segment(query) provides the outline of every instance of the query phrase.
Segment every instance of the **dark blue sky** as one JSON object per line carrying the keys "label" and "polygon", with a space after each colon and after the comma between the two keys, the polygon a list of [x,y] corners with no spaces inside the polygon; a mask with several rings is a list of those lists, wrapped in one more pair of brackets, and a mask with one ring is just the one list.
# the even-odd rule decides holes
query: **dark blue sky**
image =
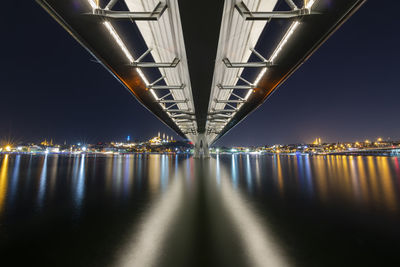
{"label": "dark blue sky", "polygon": [[[370,0],[346,23],[285,83],[268,100],[264,105],[226,135],[217,143],[221,145],[256,145],[282,143],[310,142],[317,136],[327,141],[348,141],[378,138],[400,139],[400,87],[399,83],[400,41],[399,29],[400,21],[397,15],[400,5],[397,1],[388,1],[383,8],[381,1]],[[0,138],[11,138],[22,141],[38,140],[46,137],[61,142],[85,141],[90,142],[116,140],[122,139],[128,135],[138,139],[147,139],[160,131],[178,137],[143,107],[101,66],[91,61],[91,56],[44,11],[33,1],[16,0],[6,2],[5,10],[18,10],[18,16],[13,12],[5,12],[2,16],[1,41],[0,90],[1,107],[0,118]]]}

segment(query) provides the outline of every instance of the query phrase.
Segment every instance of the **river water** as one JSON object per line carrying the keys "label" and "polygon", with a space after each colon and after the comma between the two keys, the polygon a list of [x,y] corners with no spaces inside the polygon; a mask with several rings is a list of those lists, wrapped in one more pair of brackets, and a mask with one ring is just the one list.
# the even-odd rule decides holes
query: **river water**
{"label": "river water", "polygon": [[0,266],[260,266],[400,266],[398,254],[400,247],[400,158],[392,157],[276,155],[220,155],[204,160],[183,156],[150,154],[152,155],[0,155]]}

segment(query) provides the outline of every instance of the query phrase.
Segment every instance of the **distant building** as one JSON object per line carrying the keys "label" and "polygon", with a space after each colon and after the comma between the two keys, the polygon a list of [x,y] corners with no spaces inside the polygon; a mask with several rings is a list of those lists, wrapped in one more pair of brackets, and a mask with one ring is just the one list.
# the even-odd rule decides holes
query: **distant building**
{"label": "distant building", "polygon": [[153,137],[153,138],[149,140],[149,144],[152,146],[158,146],[162,144],[162,141],[160,137],[158,135],[157,137]]}

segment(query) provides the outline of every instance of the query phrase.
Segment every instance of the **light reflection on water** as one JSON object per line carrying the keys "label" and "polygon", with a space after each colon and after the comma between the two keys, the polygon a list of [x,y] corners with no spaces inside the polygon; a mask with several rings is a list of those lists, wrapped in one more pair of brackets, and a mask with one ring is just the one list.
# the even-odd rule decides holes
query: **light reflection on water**
{"label": "light reflection on water", "polygon": [[[243,248],[244,254],[231,257],[245,257],[248,266],[261,266],[268,261],[273,266],[290,266],[290,254],[275,228],[279,219],[271,219],[268,209],[275,206],[285,212],[286,202],[294,205],[312,203],[327,208],[334,206],[344,210],[359,210],[366,212],[383,214],[399,219],[400,215],[398,204],[400,193],[400,167],[399,158],[391,157],[280,155],[250,155],[246,154],[218,155],[209,160],[195,160],[187,156],[148,154],[102,156],[80,155],[63,156],[59,155],[0,155],[0,246],[3,236],[6,243],[13,239],[13,231],[18,232],[17,226],[24,228],[37,218],[51,218],[55,209],[64,223],[70,220],[75,222],[74,227],[83,227],[80,236],[91,230],[79,225],[79,221],[88,225],[96,224],[104,231],[116,231],[109,222],[103,225],[104,215],[113,214],[106,219],[116,224],[125,223],[125,232],[108,245],[116,247],[114,253],[119,256],[115,264],[125,266],[133,264],[137,266],[159,266],[160,260],[175,246],[170,246],[172,229],[181,227],[201,231],[201,235],[211,235],[213,225],[225,225],[239,241],[234,245]],[[181,242],[196,243],[195,235],[186,235]],[[86,240],[88,246],[100,246],[102,241],[96,239],[93,244]],[[189,227],[182,222],[192,222],[201,225]],[[228,249],[231,245],[229,240],[223,241]],[[181,216],[193,216],[197,219],[190,220]]]}
{"label": "light reflection on water", "polygon": [[[286,155],[257,156],[241,155],[231,155],[224,158],[230,157],[231,176],[232,182],[236,187],[238,183],[238,177],[242,177],[241,188],[246,187],[250,195],[255,182],[259,191],[267,186],[273,186],[276,193],[284,197],[287,190],[305,197],[323,202],[339,199],[353,204],[357,203],[367,208],[382,208],[388,211],[395,212],[398,208],[399,189],[398,184],[400,177],[399,159],[388,157],[323,156],[315,156],[311,157],[307,155],[290,156]],[[229,163],[226,158],[223,163]],[[243,165],[237,162],[243,161]]]}
{"label": "light reflection on water", "polygon": [[[306,197],[323,201],[328,201],[333,198],[337,198],[368,207],[383,207],[387,210],[393,212],[398,210],[398,206],[400,171],[399,159],[387,157],[317,156],[312,157],[305,155],[292,156],[280,155],[267,156],[235,155],[228,156],[218,155],[216,164],[217,178],[222,164],[230,170],[230,178],[235,188],[246,188],[248,194],[262,190],[266,185],[275,187],[277,193],[284,197],[287,190],[291,190]],[[67,185],[72,193],[71,198],[77,207],[82,206],[88,181],[88,174],[99,180],[105,180],[105,188],[108,194],[128,196],[131,192],[133,186],[138,186],[142,183],[143,177],[147,177],[147,183],[152,194],[156,194],[167,189],[172,174],[177,175],[180,167],[178,163],[185,160],[177,156],[159,155],[133,155],[104,157],[96,158],[84,155],[70,156],[47,155],[43,156],[3,155],[1,159],[0,176],[0,209],[1,213],[20,196],[35,190],[33,184],[37,184],[37,203],[39,207],[43,206],[46,198],[55,197],[55,191],[60,190],[57,179],[66,179],[61,183]],[[193,162],[186,160],[183,176],[189,181],[193,175]],[[97,180],[91,183],[99,184]]]}

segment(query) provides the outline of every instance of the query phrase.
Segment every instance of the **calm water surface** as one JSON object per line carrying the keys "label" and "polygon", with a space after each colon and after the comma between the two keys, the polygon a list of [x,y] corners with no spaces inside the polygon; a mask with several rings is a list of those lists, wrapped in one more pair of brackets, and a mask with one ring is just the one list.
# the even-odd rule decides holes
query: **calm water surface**
{"label": "calm water surface", "polygon": [[219,155],[207,160],[199,160],[184,156],[158,155],[94,156],[84,155],[0,155],[0,252],[1,266],[255,266],[400,266],[398,254],[400,247],[400,158],[389,157],[244,155]]}

